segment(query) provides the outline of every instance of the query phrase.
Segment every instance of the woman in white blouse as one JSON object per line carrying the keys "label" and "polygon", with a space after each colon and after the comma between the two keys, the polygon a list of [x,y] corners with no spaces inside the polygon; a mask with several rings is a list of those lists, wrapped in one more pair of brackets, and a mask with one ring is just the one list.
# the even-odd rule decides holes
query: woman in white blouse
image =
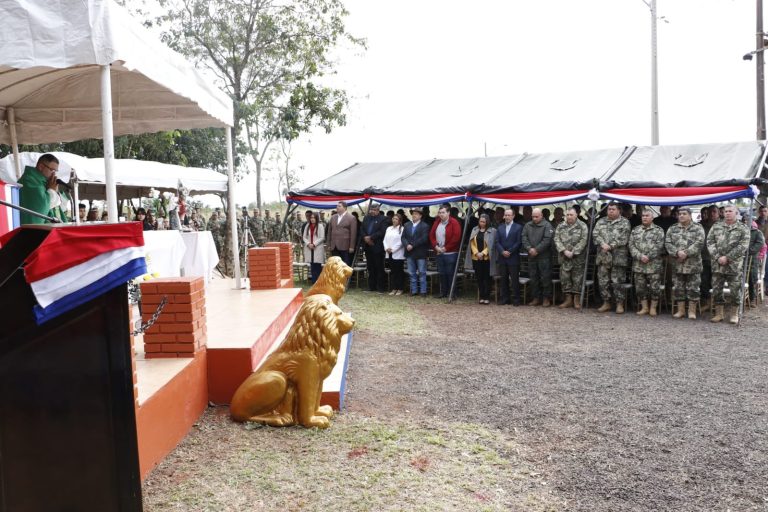
{"label": "woman in white blouse", "polygon": [[392,217],[392,225],[387,228],[383,242],[386,255],[390,267],[392,288],[390,295],[400,295],[403,293],[404,277],[404,266],[405,256],[402,241],[403,218],[398,214]]}
{"label": "woman in white blouse", "polygon": [[315,283],[319,276],[326,258],[325,251],[325,228],[324,224],[318,222],[316,214],[312,212],[307,223],[305,224],[303,232],[304,261],[310,263],[310,282]]}

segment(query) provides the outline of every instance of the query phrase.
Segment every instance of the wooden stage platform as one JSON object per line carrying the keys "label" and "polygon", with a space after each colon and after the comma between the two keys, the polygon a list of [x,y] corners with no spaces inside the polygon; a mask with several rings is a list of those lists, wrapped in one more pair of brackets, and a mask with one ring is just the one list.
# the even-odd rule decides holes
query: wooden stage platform
{"label": "wooden stage platform", "polygon": [[[199,352],[194,358],[145,359],[142,336],[137,336],[135,342],[138,396],[137,405],[137,423],[142,479],[183,439],[209,403],[228,404],[237,387],[284,339],[303,300],[302,289],[295,288],[255,291],[247,289],[235,290],[231,279],[213,279],[206,289],[207,350]],[[322,402],[337,409],[343,408],[347,365],[352,333],[344,337],[336,366],[332,374],[324,383]]]}

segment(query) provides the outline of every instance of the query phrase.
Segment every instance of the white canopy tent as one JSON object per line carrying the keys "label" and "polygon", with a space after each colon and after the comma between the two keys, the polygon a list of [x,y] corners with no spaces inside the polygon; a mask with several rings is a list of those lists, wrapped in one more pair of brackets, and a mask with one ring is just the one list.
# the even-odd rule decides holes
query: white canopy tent
{"label": "white canopy tent", "polygon": [[[117,199],[114,163],[113,135],[135,134],[181,128],[228,127],[233,126],[233,106],[230,99],[201,75],[188,61],[162,44],[124,9],[110,0],[60,0],[56,2],[40,2],[33,0],[0,0],[0,107],[0,143],[11,144],[16,155],[20,144],[62,142],[88,138],[102,138],[104,142],[105,183],[109,222],[117,222]],[[234,208],[229,208],[236,273],[236,287],[241,287]],[[233,205],[233,165],[231,131],[225,130],[228,148],[229,203]]]}
{"label": "white canopy tent", "polygon": [[[175,191],[181,186],[185,187],[190,194],[223,193],[227,192],[227,176],[209,169],[187,167],[156,162],[127,159],[117,159],[113,162],[118,199],[122,199],[148,196],[151,188],[161,191]],[[65,152],[51,152],[60,161],[57,176],[63,181],[71,184],[73,188],[77,187],[79,199],[101,199],[105,197],[104,189],[106,181],[104,169],[104,160],[100,158],[92,159]],[[15,184],[15,155],[9,155],[0,160],[0,181]],[[42,153],[30,152],[20,152],[21,166],[33,166]]]}

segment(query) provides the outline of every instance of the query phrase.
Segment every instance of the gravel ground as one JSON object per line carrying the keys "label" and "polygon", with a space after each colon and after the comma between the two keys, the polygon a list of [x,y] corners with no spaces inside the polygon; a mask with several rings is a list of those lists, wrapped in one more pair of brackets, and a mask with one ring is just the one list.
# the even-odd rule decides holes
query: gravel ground
{"label": "gravel ground", "polygon": [[508,435],[521,445],[523,458],[542,473],[564,510],[614,511],[621,510],[768,510],[768,416],[766,406],[768,351],[765,344],[768,307],[748,313],[740,328],[706,321],[673,320],[668,314],[655,319],[623,315],[511,306],[481,306],[464,302],[451,306],[407,300],[426,320],[426,335],[380,335],[365,330],[356,334],[351,354],[347,406],[350,412],[374,418],[410,417],[479,424]]}

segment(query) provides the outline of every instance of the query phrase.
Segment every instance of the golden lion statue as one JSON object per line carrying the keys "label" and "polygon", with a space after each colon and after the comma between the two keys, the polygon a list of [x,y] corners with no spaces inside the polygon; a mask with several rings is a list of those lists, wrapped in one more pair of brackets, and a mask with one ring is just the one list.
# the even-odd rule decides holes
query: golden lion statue
{"label": "golden lion statue", "polygon": [[317,281],[306,294],[307,297],[319,294],[329,295],[337,306],[345,291],[347,282],[354,270],[349,266],[338,256],[334,256],[327,259],[326,263]]}
{"label": "golden lion statue", "polygon": [[246,379],[235,392],[230,407],[231,416],[236,421],[251,421],[273,426],[287,426],[299,424],[305,427],[327,428],[330,424],[329,418],[334,414],[330,406],[320,406],[323,380],[328,377],[335,366],[342,336],[352,330],[355,321],[337,306],[329,295],[319,294],[305,299],[285,340],[266,360],[263,365]]}

